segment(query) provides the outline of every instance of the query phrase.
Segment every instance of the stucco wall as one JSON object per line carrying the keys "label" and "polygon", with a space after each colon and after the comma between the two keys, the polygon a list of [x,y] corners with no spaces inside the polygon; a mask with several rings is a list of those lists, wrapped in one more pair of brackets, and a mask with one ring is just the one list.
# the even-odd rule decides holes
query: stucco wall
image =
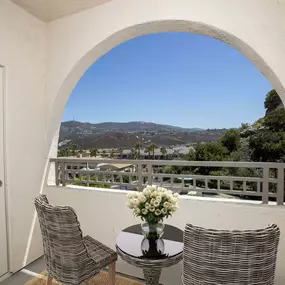
{"label": "stucco wall", "polygon": [[[202,198],[198,199],[192,198],[180,198],[180,209],[166,222],[183,229],[186,223],[192,223],[204,227],[222,229],[253,229],[265,227],[272,222],[278,224],[281,229],[281,236],[278,254],[278,258],[276,274],[276,285],[283,285],[285,282],[285,223],[284,219],[285,213],[285,208],[281,206],[273,206],[214,201],[212,199]],[[74,208],[78,215],[84,234],[88,234],[111,247],[114,248],[117,234],[124,228],[135,223],[140,223],[140,220],[132,216],[132,212],[125,206],[126,200],[126,192],[113,190],[83,190],[69,188],[51,187],[46,187],[45,191],[51,203],[58,205],[70,205]],[[162,283],[168,285],[176,285],[181,284],[181,263],[179,265],[163,270],[161,278]],[[140,269],[134,267],[119,259],[117,265],[117,271],[134,276],[142,277]]]}
{"label": "stucco wall", "polygon": [[[39,192],[46,158],[47,145],[45,143],[45,129],[44,98],[46,74],[46,25],[7,0],[0,0],[0,63],[6,67],[7,80],[6,85],[6,135],[5,139],[6,145],[7,184],[9,208],[9,217],[11,270],[15,271],[22,267],[28,242],[29,234],[34,214],[33,197]],[[40,242],[35,242],[35,247],[31,248],[27,261],[35,259],[41,251],[36,249]],[[36,240],[41,235],[34,235]]]}

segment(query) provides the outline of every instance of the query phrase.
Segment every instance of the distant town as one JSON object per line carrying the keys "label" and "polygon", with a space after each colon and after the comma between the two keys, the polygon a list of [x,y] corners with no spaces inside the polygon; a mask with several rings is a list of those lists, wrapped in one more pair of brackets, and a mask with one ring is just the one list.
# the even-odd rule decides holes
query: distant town
{"label": "distant town", "polygon": [[224,134],[227,129],[215,129],[183,128],[174,126],[157,124],[146,122],[133,122],[121,123],[109,122],[96,124],[77,122],[79,121],[68,121],[61,124],[59,139],[59,156],[71,156],[84,157],[95,156],[130,159],[130,158],[143,159],[165,159],[169,160],[178,158],[187,154],[190,150],[194,148],[197,143],[218,141]]}

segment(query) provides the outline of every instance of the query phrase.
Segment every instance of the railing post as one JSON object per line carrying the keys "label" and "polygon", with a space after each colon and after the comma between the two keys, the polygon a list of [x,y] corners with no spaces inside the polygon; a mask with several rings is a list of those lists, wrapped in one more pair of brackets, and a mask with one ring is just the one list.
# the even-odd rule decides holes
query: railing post
{"label": "railing post", "polygon": [[66,186],[66,163],[63,162],[62,165],[62,186]]}
{"label": "railing post", "polygon": [[142,191],[143,187],[142,174],[142,164],[140,163],[139,162],[137,166],[138,178],[138,190],[141,191]]}
{"label": "railing post", "polygon": [[278,181],[277,188],[277,194],[276,192],[277,198],[276,197],[277,202],[277,205],[283,205],[284,201],[284,168],[279,166],[277,176]]}
{"label": "railing post", "polygon": [[268,196],[269,192],[269,170],[268,166],[264,167],[263,168],[263,176],[262,199],[262,203],[264,204],[268,204],[269,198]]}
{"label": "railing post", "polygon": [[55,182],[56,186],[59,186],[60,182],[59,184],[59,164],[56,160],[55,165]]}
{"label": "railing post", "polygon": [[150,163],[147,164],[148,170],[148,185],[152,185],[152,174],[153,176],[152,171],[152,164]]}

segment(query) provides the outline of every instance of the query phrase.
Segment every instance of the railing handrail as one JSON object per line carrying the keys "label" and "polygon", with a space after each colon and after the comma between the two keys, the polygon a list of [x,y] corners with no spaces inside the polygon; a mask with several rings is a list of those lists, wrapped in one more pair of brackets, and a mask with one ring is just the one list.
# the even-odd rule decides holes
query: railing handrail
{"label": "railing handrail", "polygon": [[101,162],[99,163],[120,164],[137,164],[146,165],[148,164],[165,166],[169,165],[182,166],[194,166],[215,167],[236,167],[257,168],[261,168],[265,167],[272,168],[285,168],[285,163],[271,162],[243,162],[237,161],[239,162],[231,161],[197,161],[175,160],[146,160],[124,159],[108,159],[84,158],[62,157],[57,158],[50,158],[50,162],[64,162],[73,163],[71,162],[78,163],[96,163]]}
{"label": "railing handrail", "polygon": [[[191,178],[193,185],[192,189],[199,191],[207,192],[211,191],[217,193],[251,195],[261,197],[264,204],[268,204],[269,197],[275,197],[278,205],[283,205],[284,199],[284,175],[285,163],[267,162],[245,162],[223,161],[195,161],[173,160],[151,160],[119,159],[77,158],[71,157],[62,157],[58,158],[51,158],[49,163],[55,163],[55,177],[56,185],[60,185],[64,186],[67,184],[82,183],[88,186],[94,184],[119,185],[123,187],[131,185],[141,190],[147,184],[159,183],[161,186],[166,185],[171,189],[177,191],[189,191],[189,186],[184,178]],[[156,166],[175,166],[198,167],[235,168],[250,168],[261,169],[262,176],[258,175],[253,176],[215,175],[209,175],[185,173],[180,174],[176,173],[157,173],[154,170]],[[129,165],[133,167],[127,172],[122,172],[126,167],[116,170],[91,169],[87,167],[93,164]],[[277,177],[270,177],[270,169],[277,169]],[[270,192],[270,182],[276,185],[273,192]],[[252,185],[246,184],[250,182],[256,184],[256,190],[252,191],[254,189]],[[181,186],[177,186],[180,182],[176,182],[178,177],[181,181]],[[74,166],[87,168],[88,169],[72,168]],[[239,182],[243,184],[234,184]],[[154,177],[157,181],[153,181]],[[214,185],[212,181],[216,181]],[[201,189],[201,181],[203,186]],[[227,188],[220,188],[226,186]]]}

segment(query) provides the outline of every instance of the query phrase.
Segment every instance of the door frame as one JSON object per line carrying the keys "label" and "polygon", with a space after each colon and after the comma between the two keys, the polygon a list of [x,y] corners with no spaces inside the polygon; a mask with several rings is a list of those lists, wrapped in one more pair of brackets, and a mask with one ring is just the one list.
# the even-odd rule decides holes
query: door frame
{"label": "door frame", "polygon": [[3,106],[2,119],[3,123],[1,127],[2,127],[3,131],[3,156],[4,162],[3,160],[4,174],[4,182],[2,187],[4,188],[4,209],[6,222],[5,227],[6,225],[6,240],[7,248],[6,252],[7,260],[7,273],[3,275],[4,279],[9,275],[10,271],[10,260],[11,262],[10,255],[10,234],[9,223],[8,198],[8,194],[7,173],[7,147],[6,138],[7,140],[6,133],[7,135],[6,128],[6,111],[7,103],[6,105],[7,79],[7,68],[4,64],[3,66],[0,62],[0,68],[2,68],[3,72],[3,76],[2,80],[3,84]]}

